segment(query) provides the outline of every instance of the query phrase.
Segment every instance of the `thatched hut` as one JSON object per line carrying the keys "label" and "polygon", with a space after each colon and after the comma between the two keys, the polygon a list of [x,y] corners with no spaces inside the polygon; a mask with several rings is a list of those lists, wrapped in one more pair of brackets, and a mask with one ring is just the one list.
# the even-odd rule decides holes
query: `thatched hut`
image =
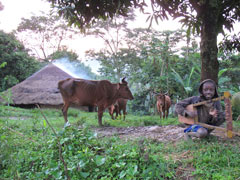
{"label": "thatched hut", "polygon": [[11,88],[11,98],[13,103],[9,105],[26,108],[31,108],[36,106],[36,104],[40,105],[42,107],[49,108],[53,107],[54,108],[58,108],[62,107],[63,103],[63,101],[60,92],[57,87],[59,81],[67,78],[71,78],[72,76],[63,71],[56,66],[52,64],[49,64],[43,68],[29,77],[27,79],[16,85]]}

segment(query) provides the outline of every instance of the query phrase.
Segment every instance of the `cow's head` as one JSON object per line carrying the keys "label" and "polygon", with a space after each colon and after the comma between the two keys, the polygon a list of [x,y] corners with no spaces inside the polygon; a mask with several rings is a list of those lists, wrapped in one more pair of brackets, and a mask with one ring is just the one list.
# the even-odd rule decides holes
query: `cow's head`
{"label": "cow's head", "polygon": [[158,93],[156,97],[158,102],[161,106],[164,106],[165,102],[165,98],[166,94],[160,93],[159,94]]}
{"label": "cow's head", "polygon": [[119,94],[119,98],[129,99],[130,100],[134,99],[134,98],[128,86],[127,80],[126,82],[125,80],[125,76],[122,80],[122,83],[118,83]]}

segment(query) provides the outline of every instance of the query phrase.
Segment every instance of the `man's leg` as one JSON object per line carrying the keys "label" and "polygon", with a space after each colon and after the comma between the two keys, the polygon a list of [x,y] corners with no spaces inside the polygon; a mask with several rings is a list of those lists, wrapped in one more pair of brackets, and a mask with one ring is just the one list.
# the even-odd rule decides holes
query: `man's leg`
{"label": "man's leg", "polygon": [[186,133],[187,135],[200,138],[204,138],[204,137],[208,136],[208,132],[206,128],[200,128],[196,131],[198,132],[190,132]]}

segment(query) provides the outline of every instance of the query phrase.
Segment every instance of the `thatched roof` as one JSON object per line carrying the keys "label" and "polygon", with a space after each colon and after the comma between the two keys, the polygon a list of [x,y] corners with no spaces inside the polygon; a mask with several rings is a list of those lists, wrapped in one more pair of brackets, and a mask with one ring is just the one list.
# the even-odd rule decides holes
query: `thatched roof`
{"label": "thatched roof", "polygon": [[12,95],[13,105],[27,105],[31,104],[50,105],[59,105],[63,104],[62,98],[60,93],[57,87],[58,81],[68,78],[69,78],[73,77],[63,71],[56,66],[52,64],[49,64],[25,80],[18,84],[12,87]]}

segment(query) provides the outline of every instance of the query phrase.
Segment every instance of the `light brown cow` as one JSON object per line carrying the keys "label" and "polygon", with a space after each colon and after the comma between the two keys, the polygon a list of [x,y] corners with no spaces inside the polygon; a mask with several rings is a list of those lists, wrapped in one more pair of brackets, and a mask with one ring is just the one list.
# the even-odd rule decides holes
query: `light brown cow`
{"label": "light brown cow", "polygon": [[171,105],[171,100],[169,96],[165,94],[161,93],[159,93],[156,95],[157,101],[157,109],[160,114],[160,119],[164,118],[168,118],[169,110],[169,109]]}
{"label": "light brown cow", "polygon": [[123,111],[123,119],[124,121],[127,113],[126,110],[127,101],[128,101],[127,99],[119,98],[113,106],[112,104],[109,108],[109,113],[113,120],[114,118],[114,113],[116,113],[115,119],[116,118],[118,117],[118,113],[119,114],[121,118],[121,111]]}
{"label": "light brown cow", "polygon": [[68,79],[60,81],[59,80],[58,87],[60,90],[64,103],[62,110],[65,122],[66,124],[68,121],[67,116],[67,112],[70,105],[72,104],[76,104],[80,106],[97,106],[98,108],[98,122],[101,127],[102,125],[102,117],[104,110],[110,106],[115,103],[118,98],[123,98],[131,100],[133,99],[133,96],[128,86],[128,84],[125,80],[125,78],[122,79],[122,83],[112,83],[107,80],[96,81],[92,80],[88,80],[72,78],[68,78]]}

